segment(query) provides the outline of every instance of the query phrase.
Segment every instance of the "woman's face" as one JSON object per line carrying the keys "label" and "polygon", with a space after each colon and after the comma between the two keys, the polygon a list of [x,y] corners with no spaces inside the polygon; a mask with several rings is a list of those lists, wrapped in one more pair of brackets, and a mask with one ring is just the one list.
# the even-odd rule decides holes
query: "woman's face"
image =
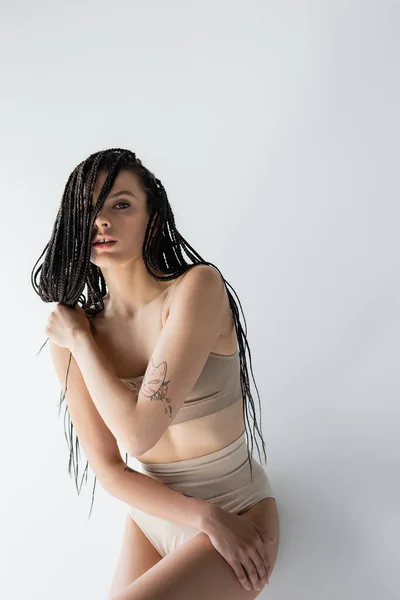
{"label": "woman's face", "polygon": [[[134,173],[127,171],[120,171],[102,207],[95,220],[92,235],[92,243],[95,235],[107,234],[117,241],[111,246],[92,246],[90,261],[100,267],[106,268],[123,263],[141,254],[148,218],[145,193],[141,189],[138,178]],[[92,205],[95,206],[107,175],[105,172],[100,172],[97,177],[92,199]]]}

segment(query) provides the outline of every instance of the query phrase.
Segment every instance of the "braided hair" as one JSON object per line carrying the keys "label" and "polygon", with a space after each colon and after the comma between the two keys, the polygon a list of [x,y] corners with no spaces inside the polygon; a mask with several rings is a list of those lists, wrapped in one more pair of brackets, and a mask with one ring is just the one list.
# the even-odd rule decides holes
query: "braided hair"
{"label": "braided hair", "polygon": [[[175,279],[197,264],[208,264],[217,269],[223,279],[228,296],[239,347],[241,385],[246,422],[248,424],[248,408],[252,412],[253,423],[262,441],[264,457],[266,462],[265,443],[256,420],[253,398],[251,394],[245,352],[247,347],[249,355],[251,372],[257,392],[261,415],[260,398],[252,369],[250,348],[247,339],[247,324],[240,301],[236,293],[214,264],[205,261],[183,237],[176,228],[174,216],[165,190],[161,182],[143,164],[131,150],[113,148],[94,153],[76,167],[69,176],[58,211],[50,240],[32,269],[31,278],[32,286],[42,301],[62,303],[74,307],[79,302],[89,320],[104,309],[103,297],[107,294],[106,283],[100,268],[90,261],[91,241],[94,222],[120,171],[130,171],[136,175],[145,193],[149,216],[142,248],[142,255],[147,272],[155,279],[162,281]],[[73,440],[74,430],[68,408],[65,403],[64,418],[64,430],[70,454],[68,468],[69,476],[73,465],[76,488],[79,496],[83,481],[87,482],[88,460],[78,488],[78,455],[80,451],[78,438],[75,433],[75,454]],[[108,173],[95,206],[91,202],[98,172]],[[61,390],[59,406],[59,415],[67,390],[67,380],[72,354],[70,353],[65,382],[65,391]],[[245,331],[240,323],[238,307],[227,286],[231,288],[238,300],[244,321]],[[96,481],[95,475],[89,519],[92,511]],[[152,272],[153,268],[165,276],[159,276]],[[248,453],[249,463],[252,477],[252,462]],[[35,270],[44,253],[43,263]],[[65,426],[68,419],[68,439]],[[191,262],[185,261],[184,252]],[[127,465],[128,459],[127,452],[124,460]],[[256,439],[259,458],[260,450]],[[49,338],[39,350],[39,354]],[[251,454],[253,456],[253,436]]]}

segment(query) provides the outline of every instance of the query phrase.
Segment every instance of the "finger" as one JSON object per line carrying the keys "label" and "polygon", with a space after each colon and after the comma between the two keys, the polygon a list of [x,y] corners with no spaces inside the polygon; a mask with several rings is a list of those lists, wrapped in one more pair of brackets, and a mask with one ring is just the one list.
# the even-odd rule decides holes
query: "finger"
{"label": "finger", "polygon": [[[266,578],[266,582],[269,583],[269,578],[271,573],[268,550],[267,547],[277,541],[271,536],[269,536],[265,530],[258,526],[255,528],[259,531],[261,539],[263,540],[263,544],[264,558],[267,575]],[[274,540],[272,543],[270,540]]]}
{"label": "finger", "polygon": [[252,579],[253,586],[258,590],[261,584],[265,582],[268,576],[268,569],[269,567],[268,556],[266,561],[265,556],[264,558],[262,551],[260,552],[257,547],[248,551],[248,557],[251,561],[255,569],[254,576],[254,580]]}
{"label": "finger", "polygon": [[270,575],[270,567],[269,556],[267,548],[267,544],[263,542],[262,536],[266,537],[266,532],[259,528],[257,529],[261,532],[259,536],[259,542],[256,542],[256,548],[259,554],[262,558],[264,563],[265,571],[264,578],[264,582],[267,583]]}
{"label": "finger", "polygon": [[247,590],[251,590],[251,584],[244,569],[242,565],[239,561],[235,561],[235,562],[231,564],[231,566],[234,571],[236,576],[243,587]]}
{"label": "finger", "polygon": [[261,527],[258,524],[254,523],[254,526],[257,531],[261,537],[264,543],[268,544],[272,544],[276,542],[276,539],[272,536],[271,536]]}
{"label": "finger", "polygon": [[259,527],[255,529],[258,533],[258,538],[255,545],[259,553],[262,557],[266,567],[267,572],[269,568],[269,556],[267,547],[268,543],[268,540],[265,544],[266,535],[264,531],[260,528]]}
{"label": "finger", "polygon": [[247,576],[251,583],[251,586],[255,589],[259,589],[260,584],[260,580],[258,575],[257,568],[248,554],[244,560],[243,558],[243,565],[246,572]]}

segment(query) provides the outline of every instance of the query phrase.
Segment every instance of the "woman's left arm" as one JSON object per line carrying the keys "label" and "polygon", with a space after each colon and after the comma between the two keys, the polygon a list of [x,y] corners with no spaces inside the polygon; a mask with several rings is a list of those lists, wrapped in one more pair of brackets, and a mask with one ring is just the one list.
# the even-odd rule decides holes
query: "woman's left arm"
{"label": "woman's left arm", "polygon": [[74,340],[70,345],[70,350],[75,359],[84,379],[90,395],[98,411],[105,423],[118,441],[131,456],[133,446],[132,433],[133,429],[134,413],[138,397],[137,392],[129,389],[105,364],[100,351],[91,333],[86,331],[79,331],[74,335]]}

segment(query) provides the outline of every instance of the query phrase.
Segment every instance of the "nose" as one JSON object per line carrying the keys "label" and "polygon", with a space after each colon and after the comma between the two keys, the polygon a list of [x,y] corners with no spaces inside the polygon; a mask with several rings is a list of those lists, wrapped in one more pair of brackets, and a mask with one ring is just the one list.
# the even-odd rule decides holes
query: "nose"
{"label": "nose", "polygon": [[100,214],[97,217],[94,222],[92,234],[92,239],[97,235],[99,231],[101,231],[105,233],[107,233],[110,228],[110,220]]}
{"label": "nose", "polygon": [[109,227],[110,223],[110,219],[107,217],[100,211],[96,218],[94,222],[96,228],[97,227],[102,227],[106,226]]}

